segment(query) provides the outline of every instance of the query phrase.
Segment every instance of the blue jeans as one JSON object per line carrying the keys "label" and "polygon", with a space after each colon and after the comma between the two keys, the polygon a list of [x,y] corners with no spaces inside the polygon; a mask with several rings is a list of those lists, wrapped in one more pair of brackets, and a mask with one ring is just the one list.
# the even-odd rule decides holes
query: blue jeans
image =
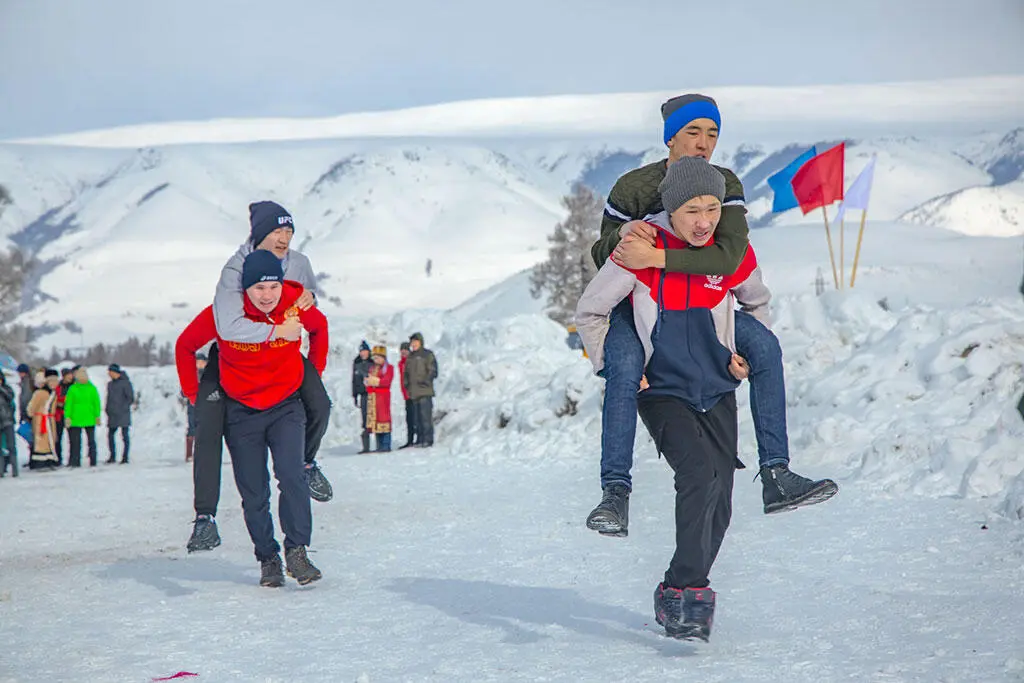
{"label": "blue jeans", "polygon": [[[636,430],[637,394],[644,367],[644,351],[634,324],[631,303],[624,301],[613,310],[604,347],[604,368],[601,374],[606,380],[602,417],[601,487],[616,483],[631,487],[631,471]],[[789,462],[788,441],[786,425],[786,398],[781,348],[775,335],[750,314],[737,310],[735,335],[738,353],[750,364],[750,404],[758,445],[759,465],[768,466]]]}

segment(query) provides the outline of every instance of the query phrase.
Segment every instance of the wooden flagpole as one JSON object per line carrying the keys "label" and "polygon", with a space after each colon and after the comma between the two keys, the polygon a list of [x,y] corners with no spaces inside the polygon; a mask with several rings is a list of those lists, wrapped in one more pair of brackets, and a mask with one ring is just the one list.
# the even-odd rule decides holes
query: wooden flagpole
{"label": "wooden flagpole", "polygon": [[837,290],[839,287],[839,282],[834,255],[832,239],[825,206],[823,204],[822,209],[824,218],[827,240],[829,249],[830,259],[833,275],[835,287]]}
{"label": "wooden flagpole", "polygon": [[866,216],[866,209],[862,211],[862,215],[854,260],[852,268],[852,275],[850,284],[851,288],[854,286],[862,240],[865,226]]}
{"label": "wooden flagpole", "polygon": [[845,246],[844,242],[845,220],[845,216],[841,218],[840,229],[840,266],[839,275],[840,289],[845,288]]}

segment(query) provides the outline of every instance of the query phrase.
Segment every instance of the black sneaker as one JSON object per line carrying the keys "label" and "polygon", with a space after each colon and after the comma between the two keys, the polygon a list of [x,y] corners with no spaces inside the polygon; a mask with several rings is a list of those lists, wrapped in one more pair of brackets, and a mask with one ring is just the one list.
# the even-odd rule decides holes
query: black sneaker
{"label": "black sneaker", "polygon": [[628,536],[628,512],[630,489],[621,484],[611,484],[604,489],[602,501],[589,515],[586,522],[588,528],[597,531],[603,535],[622,537]]}
{"label": "black sneaker", "polygon": [[308,560],[306,549],[303,545],[298,547],[287,549],[285,555],[285,559],[288,576],[295,578],[300,585],[306,585],[322,578],[322,573]]}
{"label": "black sneaker", "polygon": [[261,572],[260,585],[266,587],[281,587],[284,583],[284,576],[281,559],[279,554],[275,554],[272,558],[261,561]]}
{"label": "black sneaker", "polygon": [[206,515],[198,515],[194,523],[194,530],[187,544],[187,549],[189,553],[200,551],[208,551],[213,549],[221,544],[221,539],[218,532],[215,520],[212,516]]}
{"label": "black sneaker", "polygon": [[305,473],[309,488],[311,498],[319,502],[329,502],[333,497],[333,490],[331,485],[322,472],[317,463],[314,461],[305,465]]}
{"label": "black sneaker", "polygon": [[838,485],[831,479],[813,481],[792,472],[785,463],[779,465],[762,467],[758,475],[762,478],[764,514],[773,514],[823,502],[834,496],[838,491]]}
{"label": "black sneaker", "polygon": [[669,637],[688,640],[697,639],[708,642],[713,621],[716,593],[709,588],[691,588],[681,589],[669,587],[659,584],[654,595],[655,614],[657,623],[664,627]]}

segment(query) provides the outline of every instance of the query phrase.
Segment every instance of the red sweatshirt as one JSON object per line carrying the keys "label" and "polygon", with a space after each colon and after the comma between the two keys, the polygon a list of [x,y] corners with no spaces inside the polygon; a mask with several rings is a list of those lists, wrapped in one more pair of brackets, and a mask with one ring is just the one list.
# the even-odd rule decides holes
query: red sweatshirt
{"label": "red sweatshirt", "polygon": [[[220,384],[227,395],[251,408],[265,410],[277,404],[298,390],[304,375],[304,367],[298,341],[274,340],[261,343],[242,343],[226,341],[217,337],[212,305],[203,310],[186,328],[176,342],[175,355],[178,374],[183,393],[194,404],[198,390],[198,379],[195,367],[195,352],[216,338],[218,344]],[[301,322],[309,334],[309,358],[319,374],[324,371],[329,344],[327,320],[317,308],[297,312]],[[304,287],[287,279],[283,284],[283,294],[278,306],[269,314],[261,313],[243,293],[245,315],[249,320],[279,324],[283,323],[288,312],[302,293]]]}
{"label": "red sweatshirt", "polygon": [[399,384],[401,388],[404,401],[405,400],[409,400],[408,391],[404,383],[404,378],[407,358],[402,357],[399,361],[398,365],[399,373]]}

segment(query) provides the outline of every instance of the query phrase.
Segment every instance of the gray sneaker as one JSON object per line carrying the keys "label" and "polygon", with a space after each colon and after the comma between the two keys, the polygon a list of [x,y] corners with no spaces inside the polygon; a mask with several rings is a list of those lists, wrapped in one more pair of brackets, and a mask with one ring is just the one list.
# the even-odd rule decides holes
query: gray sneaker
{"label": "gray sneaker", "polygon": [[331,485],[322,472],[317,463],[314,461],[305,465],[305,472],[310,492],[311,498],[319,502],[329,502],[333,497],[333,490]]}
{"label": "gray sneaker", "polygon": [[208,551],[213,549],[221,544],[221,539],[219,535],[215,519],[209,515],[199,515],[194,522],[194,528],[191,536],[187,544],[187,549],[188,553],[199,551]]}

